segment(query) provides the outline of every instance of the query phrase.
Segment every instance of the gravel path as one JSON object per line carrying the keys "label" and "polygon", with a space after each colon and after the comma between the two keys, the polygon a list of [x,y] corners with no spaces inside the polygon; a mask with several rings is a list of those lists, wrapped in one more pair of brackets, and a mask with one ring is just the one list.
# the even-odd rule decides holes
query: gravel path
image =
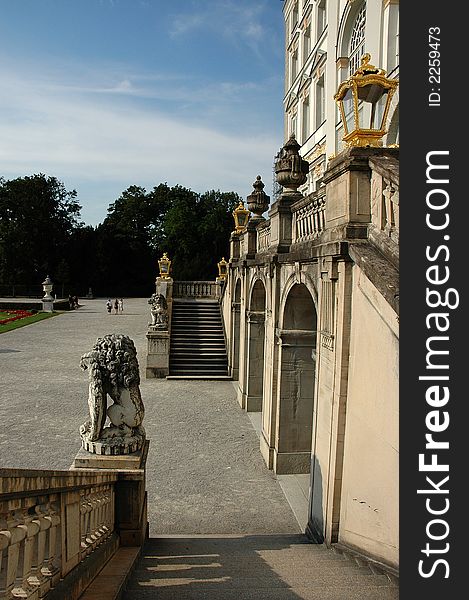
{"label": "gravel path", "polygon": [[275,476],[266,468],[259,451],[259,441],[248,416],[237,404],[231,381],[194,381],[145,379],[146,336],[149,313],[146,299],[124,299],[124,314],[107,315],[104,299],[82,300],[83,306],[50,319],[0,335],[0,467],[68,469],[80,446],[78,430],[87,417],[87,374],[78,367],[81,355],[90,350],[97,337],[110,333],[128,334],[136,345],[141,374],[141,390],[146,412],[144,424],[150,444],[147,470],[150,534],[191,534],[296,533],[300,529]]}

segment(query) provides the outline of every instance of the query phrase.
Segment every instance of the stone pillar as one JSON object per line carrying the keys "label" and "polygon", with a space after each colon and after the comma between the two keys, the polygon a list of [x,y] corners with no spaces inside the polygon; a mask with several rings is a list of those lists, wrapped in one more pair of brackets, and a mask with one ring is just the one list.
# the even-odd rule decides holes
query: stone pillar
{"label": "stone pillar", "polygon": [[311,456],[312,440],[313,409],[316,332],[305,330],[279,330],[277,334],[280,346],[279,359],[279,381],[278,392],[276,432],[273,462],[274,471],[278,474],[309,473]]}
{"label": "stone pillar", "polygon": [[263,388],[264,365],[265,323],[265,313],[256,311],[248,311],[247,357],[246,390],[245,404],[244,409],[249,412],[259,412],[262,410]]}
{"label": "stone pillar", "polygon": [[238,259],[240,256],[240,235],[234,232],[233,231],[230,237],[230,261]]}
{"label": "stone pillar", "polygon": [[146,373],[146,378],[166,378],[169,374],[169,363],[170,341],[170,335],[169,331],[163,331],[151,330],[152,325],[146,335],[148,342]]}
{"label": "stone pillar", "polygon": [[244,234],[243,232],[244,240],[244,247],[245,255],[243,258],[249,259],[250,258],[254,258],[257,250],[257,224],[262,221],[256,220],[250,220],[247,225]]}
{"label": "stone pillar", "polygon": [[231,320],[232,324],[231,347],[231,362],[230,375],[234,381],[238,380],[239,376],[240,341],[240,324],[241,306],[240,302],[232,302],[232,316]]}
{"label": "stone pillar", "polygon": [[115,485],[115,529],[119,534],[121,546],[141,546],[148,536],[147,501],[145,469],[150,441],[146,440],[142,449],[131,454],[125,455],[104,455],[92,454],[82,449],[78,452],[70,469],[74,471],[82,469],[98,469],[119,471],[119,478]]}
{"label": "stone pillar", "polygon": [[326,195],[327,199],[325,207],[325,229],[329,231],[330,239],[359,239],[366,238],[368,233],[368,226],[371,221],[371,170],[369,164],[369,158],[383,155],[398,156],[398,149],[350,147],[342,152],[329,162],[323,180],[327,187]]}
{"label": "stone pillar", "polygon": [[171,327],[173,280],[172,278],[166,278],[158,277],[155,282],[155,294],[164,296],[167,306],[168,322],[166,328],[163,329],[158,326],[149,324],[149,328],[146,335],[147,339],[147,353],[146,378],[166,378],[169,374],[170,333]]}

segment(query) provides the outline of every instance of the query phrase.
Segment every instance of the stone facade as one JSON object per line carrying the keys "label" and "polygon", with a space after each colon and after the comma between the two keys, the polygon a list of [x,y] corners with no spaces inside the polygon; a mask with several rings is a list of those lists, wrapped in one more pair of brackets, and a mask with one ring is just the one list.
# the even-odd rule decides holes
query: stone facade
{"label": "stone facade", "polygon": [[[338,153],[344,148],[342,128],[333,97],[341,83],[353,73],[359,65],[361,56],[370,52],[374,64],[384,69],[390,78],[398,78],[399,72],[399,0],[285,0],[283,8],[286,34],[285,47],[285,66],[284,127],[285,140],[293,133],[301,145],[301,156],[309,162],[308,180],[300,190],[305,194],[313,192],[321,185],[329,157]],[[389,131],[384,141],[388,145],[399,143],[398,130],[398,91],[393,97],[389,118]]]}
{"label": "stone facade", "polygon": [[329,161],[320,192],[307,196],[285,193],[270,207],[269,220],[232,236],[227,282],[221,300],[228,345],[229,367],[236,384],[239,403],[247,411],[261,411],[260,450],[267,465],[278,474],[310,473],[310,506],[307,533],[313,540],[342,543],[396,569],[398,562],[398,237],[398,150],[393,148],[351,148]]}

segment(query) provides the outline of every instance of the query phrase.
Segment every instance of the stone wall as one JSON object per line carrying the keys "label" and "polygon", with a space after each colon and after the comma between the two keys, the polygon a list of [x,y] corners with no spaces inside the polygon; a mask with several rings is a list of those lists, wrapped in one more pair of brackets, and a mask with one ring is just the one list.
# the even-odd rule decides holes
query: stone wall
{"label": "stone wall", "polygon": [[230,370],[236,385],[239,404],[247,411],[261,411],[260,450],[268,467],[278,474],[310,473],[310,511],[307,532],[314,541],[347,545],[393,567],[397,567],[398,411],[398,211],[398,150],[381,148],[352,148],[331,160],[324,175],[325,187],[306,197],[291,193],[281,195],[271,207],[269,220],[232,237],[228,276],[221,300],[227,338]]}

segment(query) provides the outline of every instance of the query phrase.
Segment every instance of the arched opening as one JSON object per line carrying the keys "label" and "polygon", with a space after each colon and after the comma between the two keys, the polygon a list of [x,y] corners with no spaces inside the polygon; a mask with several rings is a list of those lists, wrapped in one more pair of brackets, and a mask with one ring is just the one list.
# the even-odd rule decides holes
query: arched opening
{"label": "arched opening", "polygon": [[240,322],[241,300],[241,281],[239,278],[235,287],[234,300],[232,304],[232,334],[231,338],[232,342],[231,351],[231,375],[233,380],[239,380],[239,358],[240,336]]}
{"label": "arched opening", "polygon": [[290,290],[285,304],[282,322],[284,326],[278,331],[279,343],[279,382],[278,389],[276,445],[274,449],[274,471],[279,474],[309,474],[311,463],[314,387],[316,358],[317,314],[312,296],[304,284],[295,284]]}
{"label": "arched opening", "polygon": [[247,384],[245,409],[250,412],[260,412],[262,408],[264,377],[264,357],[265,335],[265,308],[266,298],[265,287],[261,281],[257,280],[253,287],[248,315],[247,342],[247,367],[246,380]]}

